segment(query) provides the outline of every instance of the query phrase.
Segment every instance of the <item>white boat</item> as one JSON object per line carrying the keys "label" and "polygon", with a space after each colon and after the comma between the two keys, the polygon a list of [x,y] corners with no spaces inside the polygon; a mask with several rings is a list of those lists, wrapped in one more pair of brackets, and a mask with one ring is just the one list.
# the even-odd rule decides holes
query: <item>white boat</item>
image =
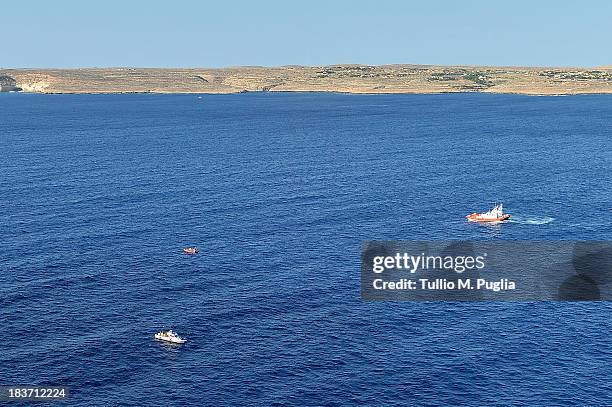
{"label": "white boat", "polygon": [[186,339],[184,339],[179,336],[174,332],[171,330],[167,330],[169,331],[161,331],[155,334],[155,339],[157,340],[164,341],[172,343],[181,344],[186,342]]}

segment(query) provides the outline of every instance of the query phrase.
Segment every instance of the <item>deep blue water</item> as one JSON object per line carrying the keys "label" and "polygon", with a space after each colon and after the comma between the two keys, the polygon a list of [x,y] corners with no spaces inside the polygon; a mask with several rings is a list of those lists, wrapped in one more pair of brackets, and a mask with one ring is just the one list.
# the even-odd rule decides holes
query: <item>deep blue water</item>
{"label": "deep blue water", "polygon": [[[612,406],[611,304],[607,303],[369,303],[360,301],[359,251],[362,241],[372,239],[568,239],[609,240],[612,236],[612,96],[536,97],[486,94],[410,95],[269,94],[227,95],[0,95],[0,319],[4,333],[0,348],[0,384],[67,385],[72,391],[69,406],[139,405],[258,405],[262,406],[427,405]],[[492,228],[465,223],[463,215],[501,199],[517,221]],[[181,347],[170,347],[151,340],[154,331],[171,327],[190,340]],[[198,245],[202,254],[192,257],[180,254],[185,245]]]}

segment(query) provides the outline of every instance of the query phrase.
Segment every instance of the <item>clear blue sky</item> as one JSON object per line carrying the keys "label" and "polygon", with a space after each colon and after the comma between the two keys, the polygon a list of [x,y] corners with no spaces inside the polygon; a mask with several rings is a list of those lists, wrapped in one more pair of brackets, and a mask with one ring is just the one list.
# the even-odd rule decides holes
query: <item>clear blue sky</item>
{"label": "clear blue sky", "polygon": [[286,1],[258,0],[249,1],[227,0],[205,1],[62,0],[46,1],[20,0],[0,4],[1,67],[93,67],[116,66],[165,67],[214,67],[244,65],[276,66],[290,64],[315,65],[342,63],[385,64],[399,63],[432,64],[553,66],[595,66],[612,64],[612,1],[467,0],[463,1],[320,0]]}

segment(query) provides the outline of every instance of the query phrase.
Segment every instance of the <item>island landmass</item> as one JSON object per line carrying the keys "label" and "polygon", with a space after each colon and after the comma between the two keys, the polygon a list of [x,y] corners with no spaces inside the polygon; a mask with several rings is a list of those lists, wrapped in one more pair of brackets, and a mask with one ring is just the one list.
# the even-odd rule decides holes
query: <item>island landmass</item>
{"label": "island landmass", "polygon": [[562,95],[612,93],[612,66],[592,68],[441,66],[427,65],[331,65],[314,67],[306,66],[205,68],[97,68],[63,69],[10,69],[0,68],[0,91],[20,91],[38,93],[196,93],[226,94],[245,92],[311,92],[378,93],[440,93],[463,92],[508,93],[536,95]]}

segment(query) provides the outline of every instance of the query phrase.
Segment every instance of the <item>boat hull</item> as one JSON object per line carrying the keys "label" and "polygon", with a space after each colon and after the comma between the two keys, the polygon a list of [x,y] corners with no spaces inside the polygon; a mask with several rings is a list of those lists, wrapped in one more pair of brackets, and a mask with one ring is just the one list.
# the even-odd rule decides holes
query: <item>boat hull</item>
{"label": "boat hull", "polygon": [[161,341],[170,343],[181,344],[185,343],[186,341],[185,339],[181,339],[164,337],[159,335],[155,335],[155,339]]}
{"label": "boat hull", "polygon": [[466,216],[466,219],[470,222],[491,223],[497,223],[502,222],[508,220],[511,216],[507,214],[505,214],[499,217],[486,217],[475,213],[470,215]]}

